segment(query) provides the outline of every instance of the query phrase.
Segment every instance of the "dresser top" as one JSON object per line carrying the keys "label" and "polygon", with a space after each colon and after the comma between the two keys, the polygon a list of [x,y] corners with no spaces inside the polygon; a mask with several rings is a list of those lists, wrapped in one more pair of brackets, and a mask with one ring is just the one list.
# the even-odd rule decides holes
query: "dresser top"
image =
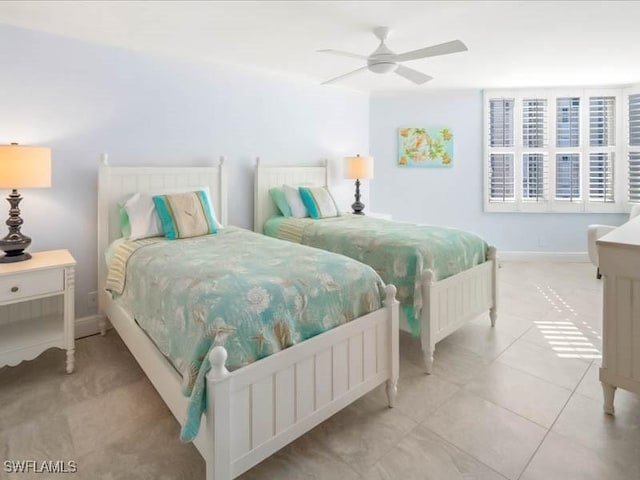
{"label": "dresser top", "polygon": [[640,215],[630,220],[597,240],[597,244],[602,246],[609,245],[614,245],[632,248],[636,248],[640,249]]}
{"label": "dresser top", "polygon": [[68,250],[63,249],[61,250],[39,252],[31,252],[32,258],[24,261],[12,263],[4,263],[0,264],[0,275],[7,275],[59,267],[75,266],[76,262]]}

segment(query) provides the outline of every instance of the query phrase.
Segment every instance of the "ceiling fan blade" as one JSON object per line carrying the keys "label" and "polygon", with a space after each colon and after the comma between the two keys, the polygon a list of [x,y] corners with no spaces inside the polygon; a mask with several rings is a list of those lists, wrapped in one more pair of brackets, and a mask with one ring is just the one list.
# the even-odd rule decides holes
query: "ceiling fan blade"
{"label": "ceiling fan blade", "polygon": [[323,82],[320,84],[323,85],[333,83],[340,80],[348,77],[368,69],[368,68],[369,67],[365,66],[355,70],[339,76]]}
{"label": "ceiling fan blade", "polygon": [[399,62],[424,58],[455,53],[469,50],[468,49],[465,44],[459,40],[452,41],[424,48],[395,55],[394,60]]}
{"label": "ceiling fan blade", "polygon": [[433,77],[427,75],[414,69],[402,65],[398,65],[395,71],[395,73],[412,82],[419,85],[423,84],[433,79]]}
{"label": "ceiling fan blade", "polygon": [[318,53],[329,53],[329,54],[341,56],[353,58],[366,60],[367,58],[366,56],[343,51],[339,50],[329,49],[323,49],[321,50],[317,50]]}

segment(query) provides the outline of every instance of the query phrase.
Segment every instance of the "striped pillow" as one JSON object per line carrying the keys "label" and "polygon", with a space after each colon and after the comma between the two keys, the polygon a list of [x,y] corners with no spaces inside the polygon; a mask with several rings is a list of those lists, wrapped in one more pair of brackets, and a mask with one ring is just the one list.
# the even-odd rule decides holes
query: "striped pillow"
{"label": "striped pillow", "polygon": [[187,238],[216,233],[217,229],[215,219],[208,196],[204,191],[153,196],[153,201],[161,221],[165,235],[168,239]]}
{"label": "striped pillow", "polygon": [[299,187],[300,195],[311,217],[317,219],[338,216],[339,212],[336,203],[328,189],[325,187]]}

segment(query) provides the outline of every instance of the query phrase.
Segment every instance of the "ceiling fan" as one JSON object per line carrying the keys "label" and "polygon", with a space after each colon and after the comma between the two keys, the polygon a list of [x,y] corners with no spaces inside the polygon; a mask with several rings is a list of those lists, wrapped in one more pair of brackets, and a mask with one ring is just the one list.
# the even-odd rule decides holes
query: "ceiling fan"
{"label": "ceiling fan", "polygon": [[361,55],[343,51],[331,49],[318,50],[318,52],[366,60],[367,65],[350,72],[328,80],[322,83],[323,85],[335,82],[367,70],[379,74],[384,74],[392,72],[416,84],[421,85],[434,78],[414,69],[404,66],[402,62],[424,58],[455,53],[469,50],[461,40],[456,40],[407,52],[397,55],[386,46],[385,42],[391,31],[388,27],[376,27],[373,31],[374,35],[381,41],[377,49],[368,56]]}

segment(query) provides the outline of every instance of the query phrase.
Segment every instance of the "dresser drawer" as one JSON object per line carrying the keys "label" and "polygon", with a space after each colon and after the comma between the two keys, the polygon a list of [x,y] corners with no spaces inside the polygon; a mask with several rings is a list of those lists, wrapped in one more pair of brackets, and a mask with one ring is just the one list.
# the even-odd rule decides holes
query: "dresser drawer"
{"label": "dresser drawer", "polygon": [[9,277],[0,278],[0,303],[10,302],[14,302],[31,297],[58,293],[62,293],[64,289],[64,269],[49,269],[44,270],[13,275]]}

